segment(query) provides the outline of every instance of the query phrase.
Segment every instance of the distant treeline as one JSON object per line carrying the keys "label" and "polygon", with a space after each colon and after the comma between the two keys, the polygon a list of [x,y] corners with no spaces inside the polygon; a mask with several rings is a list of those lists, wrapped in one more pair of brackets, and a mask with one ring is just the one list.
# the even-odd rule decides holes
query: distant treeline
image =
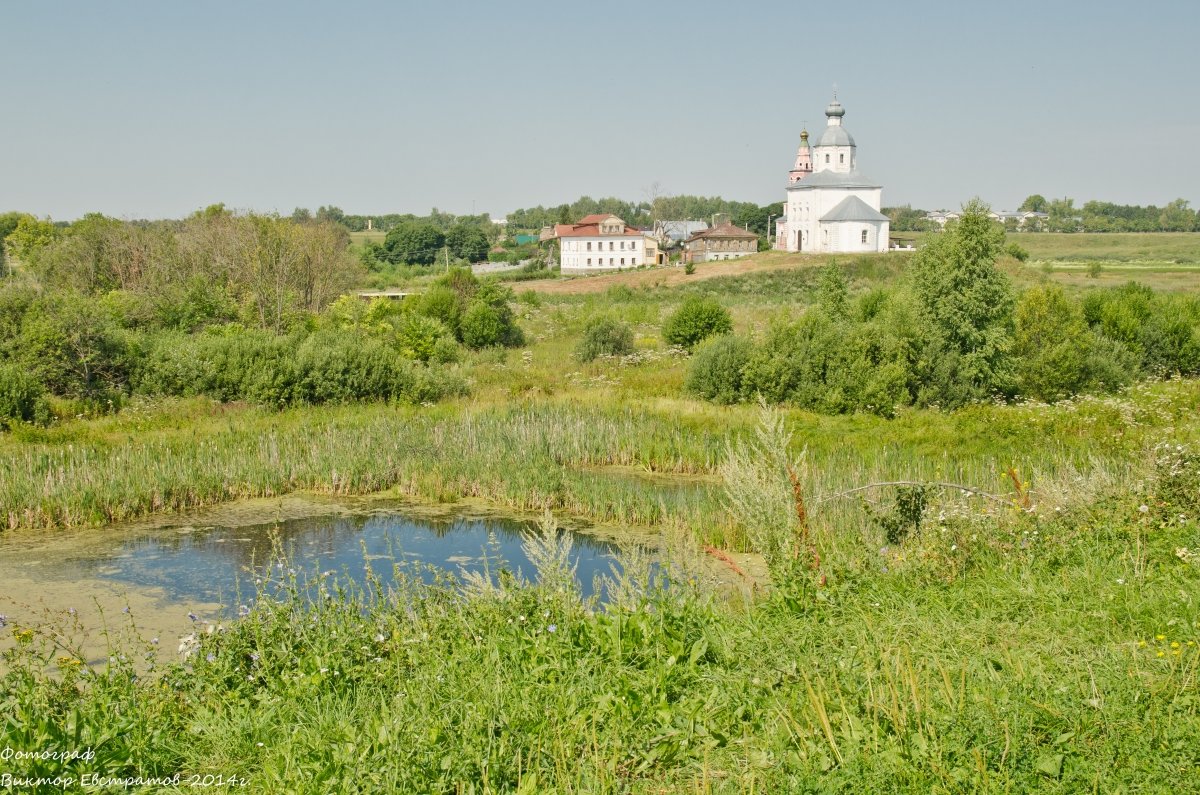
{"label": "distant treeline", "polygon": [[[1162,207],[1154,205],[1124,205],[1098,201],[1088,201],[1078,208],[1072,198],[1047,199],[1038,193],[1027,197],[1017,209],[1021,212],[1046,213],[1046,218],[1030,218],[1023,221],[1013,218],[1005,220],[1008,231],[1039,232],[1187,232],[1200,231],[1200,217],[1184,198],[1177,199]],[[937,231],[941,226],[925,219],[928,211],[905,205],[881,209],[891,220],[891,231]]]}
{"label": "distant treeline", "polygon": [[[586,195],[570,203],[517,209],[507,215],[506,233],[535,232],[547,226],[575,223],[585,216],[595,214],[614,214],[633,226],[650,228],[658,220],[701,220],[711,222],[715,214],[726,214],[735,224],[765,236],[769,217],[778,217],[782,211],[782,201],[761,206],[754,203],[728,200],[718,196],[710,197],[681,195],[656,197],[653,201],[632,202],[612,197],[596,199]],[[457,226],[475,226],[483,229],[492,241],[502,234],[488,214],[456,215],[433,208],[428,215],[401,214],[347,215],[339,207],[323,206],[314,211],[298,207],[292,215],[292,220],[300,223],[315,222],[330,222],[339,224],[353,232],[367,230],[369,224],[372,230],[386,232],[406,224],[432,225],[445,233]]]}

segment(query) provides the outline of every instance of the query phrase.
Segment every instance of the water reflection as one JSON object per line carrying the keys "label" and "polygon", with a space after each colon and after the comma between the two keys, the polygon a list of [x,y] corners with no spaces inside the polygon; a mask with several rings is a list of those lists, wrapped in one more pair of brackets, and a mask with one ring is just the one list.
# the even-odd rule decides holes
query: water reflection
{"label": "water reflection", "polygon": [[[536,574],[522,550],[523,535],[534,528],[533,523],[497,518],[418,518],[390,512],[361,515],[315,517],[241,527],[178,527],[128,540],[109,554],[75,561],[85,574],[137,585],[162,588],[170,599],[218,602],[235,607],[255,592],[254,578],[262,568],[277,563],[280,548],[289,565],[300,572],[334,571],[362,583],[368,566],[385,583],[391,580],[395,562],[422,563],[454,572],[459,569],[482,570],[485,554],[494,573],[498,556],[512,570],[531,578]],[[573,533],[573,560],[583,592],[590,593],[595,575],[609,572],[616,545],[585,534]]]}

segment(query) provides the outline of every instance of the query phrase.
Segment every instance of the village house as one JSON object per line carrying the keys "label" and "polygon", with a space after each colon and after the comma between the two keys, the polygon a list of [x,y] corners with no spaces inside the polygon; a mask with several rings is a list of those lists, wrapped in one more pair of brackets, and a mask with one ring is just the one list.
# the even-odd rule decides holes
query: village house
{"label": "village house", "polygon": [[734,259],[751,255],[758,251],[758,235],[725,221],[712,228],[699,231],[684,241],[685,250],[684,262],[695,263]]}
{"label": "village house", "polygon": [[563,272],[583,273],[616,270],[657,263],[657,246],[647,247],[648,236],[640,230],[626,225],[622,219],[609,213],[585,216],[577,224],[558,224],[544,229],[540,237],[542,241],[559,241],[559,262]]}

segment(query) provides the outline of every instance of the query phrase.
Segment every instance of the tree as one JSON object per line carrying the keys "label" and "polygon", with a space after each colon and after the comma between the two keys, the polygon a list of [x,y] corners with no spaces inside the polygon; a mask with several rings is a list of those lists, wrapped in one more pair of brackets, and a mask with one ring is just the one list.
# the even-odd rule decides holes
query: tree
{"label": "tree", "polygon": [[50,220],[38,220],[32,216],[22,216],[17,222],[14,228],[6,237],[6,244],[10,253],[18,259],[25,262],[36,256],[39,251],[53,242],[59,237],[60,231]]}
{"label": "tree", "polygon": [[948,223],[944,234],[932,238],[913,258],[913,277],[915,292],[923,317],[931,332],[931,346],[926,358],[929,368],[942,368],[948,378],[962,383],[974,398],[987,398],[998,393],[1009,394],[1013,379],[1009,354],[1012,344],[1013,289],[1008,278],[995,264],[1004,247],[1004,229],[988,217],[989,207],[977,198],[964,205],[960,219]]}
{"label": "tree", "polygon": [[409,222],[400,225],[388,232],[383,245],[386,257],[391,262],[397,264],[401,263],[427,265],[432,264],[445,243],[445,236],[437,227],[430,223]]}
{"label": "tree", "polygon": [[1047,212],[1048,203],[1044,196],[1037,194],[1032,194],[1027,197],[1017,209],[1022,212]]}
{"label": "tree", "polygon": [[477,226],[459,222],[449,230],[445,238],[445,242],[452,256],[458,259],[465,259],[471,262],[477,262],[485,260],[488,254],[489,244],[486,234]]}

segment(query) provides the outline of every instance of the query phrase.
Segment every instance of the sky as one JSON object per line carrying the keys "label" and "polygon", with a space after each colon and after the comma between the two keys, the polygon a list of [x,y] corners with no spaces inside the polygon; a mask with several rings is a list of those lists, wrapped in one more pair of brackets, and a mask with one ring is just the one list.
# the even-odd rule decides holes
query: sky
{"label": "sky", "polygon": [[0,211],[19,210],[67,221],[93,211],[124,218],[180,217],[209,204],[288,214],[296,207],[335,205],[350,213],[488,212],[497,218],[516,208],[570,202],[582,195],[643,200],[653,195],[696,194],[764,203],[781,201],[802,125],[819,132],[835,84],[863,172],[884,186],[883,204],[948,210],[977,195],[998,209],[1013,209],[1029,194],[1158,206],[1179,197],[1200,204],[1199,3],[1194,0],[941,2],[655,2],[270,2],[24,2],[0,0],[0,69],[8,77],[0,111]]}

